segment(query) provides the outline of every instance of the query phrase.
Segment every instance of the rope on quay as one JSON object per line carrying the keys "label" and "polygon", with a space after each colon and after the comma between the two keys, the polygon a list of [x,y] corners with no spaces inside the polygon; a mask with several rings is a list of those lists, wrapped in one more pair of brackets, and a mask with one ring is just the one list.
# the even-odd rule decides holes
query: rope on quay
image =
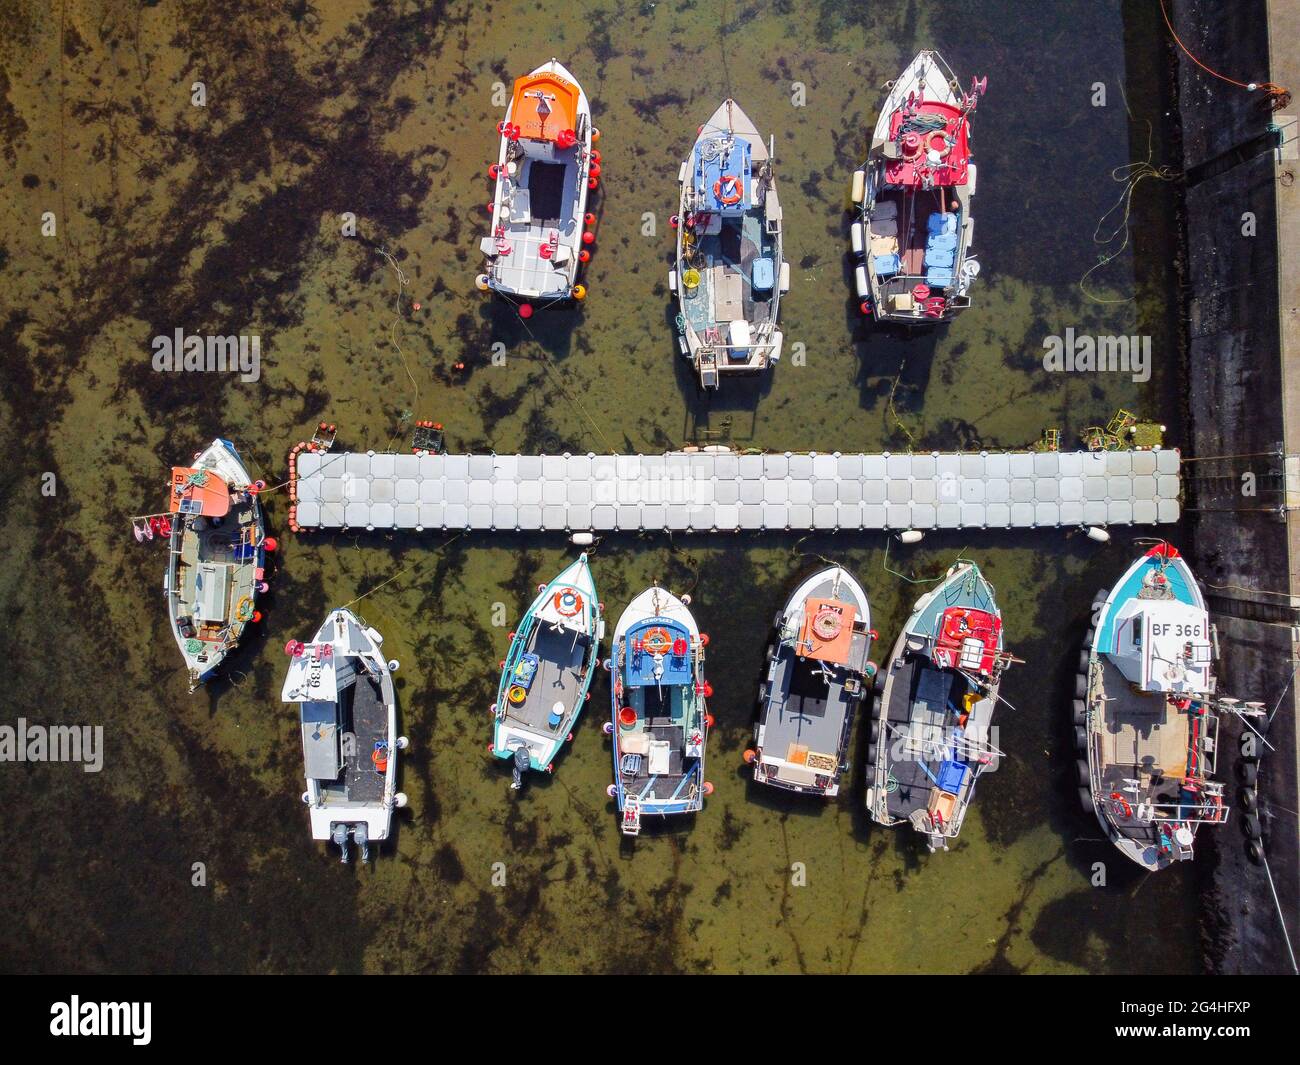
{"label": "rope on quay", "polygon": [[1288,89],[1270,82],[1254,83],[1246,83],[1227,76],[1213,69],[1196,57],[1186,46],[1176,32],[1169,17],[1165,0],[1160,0],[1161,11],[1165,23],[1172,37],[1182,51],[1199,67],[1216,78],[1235,86],[1249,91],[1264,90],[1271,98],[1271,106],[1275,111],[1287,106],[1291,100],[1291,94]]}

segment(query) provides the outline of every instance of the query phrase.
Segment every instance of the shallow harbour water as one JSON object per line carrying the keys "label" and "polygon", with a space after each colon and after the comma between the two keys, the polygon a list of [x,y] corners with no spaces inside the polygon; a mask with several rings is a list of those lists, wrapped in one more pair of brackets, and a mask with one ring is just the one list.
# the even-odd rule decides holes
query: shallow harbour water
{"label": "shallow harbour water", "polygon": [[[289,535],[284,492],[267,497],[281,549],[264,622],[222,679],[190,698],[162,608],[162,549],[135,544],[126,518],[161,506],[167,468],[221,433],[273,484],[284,480],[287,450],[325,416],[349,449],[406,447],[411,417],[443,421],[453,451],[660,451],[714,432],[740,447],[832,451],[1023,447],[1057,426],[1067,447],[1122,406],[1180,430],[1182,377],[1173,297],[1175,187],[1153,180],[1138,186],[1130,248],[1093,277],[1088,300],[1077,281],[1098,260],[1093,227],[1122,191],[1110,171],[1134,158],[1170,161],[1158,12],[1116,2],[980,3],[482,3],[53,5],[7,0],[1,46],[0,439],[5,444],[0,591],[9,647],[2,719],[103,724],[107,763],[99,775],[66,765],[0,765],[7,833],[0,884],[16,919],[0,952],[6,970],[357,971],[1189,972],[1200,969],[1195,877],[1181,868],[1145,879],[1124,865],[1076,803],[1069,701],[1092,591],[1115,580],[1133,553],[1129,529],[1105,547],[1066,532],[937,534],[908,549],[878,534],[606,537],[592,560],[610,620],[652,578],[691,596],[711,643],[713,796],[694,821],[621,842],[609,799],[604,678],[556,773],[511,796],[508,768],[487,758],[488,713],[511,621],[572,552],[560,539],[518,535]],[[996,587],[1017,666],[1005,682],[998,772],[987,776],[955,850],[930,857],[907,835],[867,827],[854,738],[854,784],[827,806],[756,788],[741,771],[769,623],[797,577],[829,557],[865,581],[883,644],[891,643],[919,590],[889,571],[934,578],[960,553],[977,559]],[[862,322],[849,289],[845,195],[887,81],[923,46],[936,46],[963,81],[987,73],[990,87],[972,121],[978,169],[975,306],[943,332],[894,333]],[[673,346],[667,284],[677,167],[699,124],[727,94],[774,136],[793,285],[781,308],[788,356],[768,379],[703,397]],[[555,54],[593,98],[606,178],[586,304],[522,321],[473,290],[497,117],[493,89]],[[285,639],[310,635],[328,608],[363,597],[356,606],[398,660],[407,810],[372,868],[343,867],[307,838],[295,711],[279,702]],[[175,330],[261,335],[259,382],[153,371],[150,339]],[[1153,380],[1044,372],[1042,339],[1072,326],[1079,332],[1152,336]],[[357,215],[357,237],[339,236],[343,212]]]}

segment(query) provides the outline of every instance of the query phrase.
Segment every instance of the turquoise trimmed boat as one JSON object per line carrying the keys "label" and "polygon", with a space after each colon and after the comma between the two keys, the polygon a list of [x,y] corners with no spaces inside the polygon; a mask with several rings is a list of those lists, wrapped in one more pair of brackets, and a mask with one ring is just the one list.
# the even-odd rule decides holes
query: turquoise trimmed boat
{"label": "turquoise trimmed boat", "polygon": [[1202,824],[1223,824],[1228,814],[1222,783],[1214,780],[1218,742],[1218,717],[1214,705],[1213,634],[1206,603],[1187,563],[1172,546],[1162,541],[1137,559],[1097,607],[1096,629],[1090,632],[1083,652],[1074,710],[1076,741],[1086,759],[1079,762],[1081,804],[1095,813],[1108,838],[1130,859],[1150,871],[1193,858],[1195,834]]}
{"label": "turquoise trimmed boat", "polygon": [[493,738],[489,750],[495,757],[511,761],[514,771],[511,789],[519,789],[528,770],[552,772],[555,757],[570,735],[588,695],[598,658],[604,625],[592,575],[585,552],[548,584],[539,586],[538,593],[512,637],[492,711],[494,716]]}
{"label": "turquoise trimmed boat", "polygon": [[612,657],[604,664],[611,673],[611,720],[604,729],[612,738],[614,782],[607,792],[617,802],[623,835],[638,836],[643,815],[689,814],[700,810],[713,786],[704,780],[705,748],[712,721],[706,702],[711,690],[703,674],[704,651],[708,641],[688,609],[689,597],[679,598],[656,586],[644,591],[629,604],[614,629]]}

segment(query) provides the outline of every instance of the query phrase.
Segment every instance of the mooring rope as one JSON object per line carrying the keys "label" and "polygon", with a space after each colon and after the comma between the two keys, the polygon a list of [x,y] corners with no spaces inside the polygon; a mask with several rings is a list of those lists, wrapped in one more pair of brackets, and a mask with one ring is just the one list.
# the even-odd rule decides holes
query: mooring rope
{"label": "mooring rope", "polygon": [[1248,91],[1264,90],[1272,99],[1274,111],[1287,105],[1292,97],[1288,89],[1270,82],[1248,83],[1231,78],[1213,69],[1196,57],[1186,46],[1176,32],[1169,17],[1165,0],[1160,0],[1163,19],[1172,37],[1182,51],[1199,67],[1218,79]]}

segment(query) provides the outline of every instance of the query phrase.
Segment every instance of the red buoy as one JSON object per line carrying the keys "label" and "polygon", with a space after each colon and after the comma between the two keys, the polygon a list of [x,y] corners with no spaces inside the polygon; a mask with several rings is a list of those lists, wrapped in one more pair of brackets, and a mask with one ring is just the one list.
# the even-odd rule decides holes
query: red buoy
{"label": "red buoy", "polygon": [[524,320],[531,318],[534,309],[530,303],[524,303],[519,306],[518,314]]}
{"label": "red buoy", "polygon": [[594,176],[589,178],[588,184],[589,190],[593,191],[597,189],[599,182],[598,178]]}
{"label": "red buoy", "polygon": [[278,543],[274,538],[268,537],[263,542],[263,546],[266,552],[273,553],[278,549]]}
{"label": "red buoy", "polygon": [[590,261],[591,255],[589,251],[584,249],[579,252],[579,261],[582,263],[586,263]]}
{"label": "red buoy", "polygon": [[597,220],[595,214],[589,212],[584,215],[584,225],[591,227],[595,225]]}
{"label": "red buoy", "polygon": [[591,245],[595,240],[595,234],[590,231],[583,232],[582,240],[584,244]]}

